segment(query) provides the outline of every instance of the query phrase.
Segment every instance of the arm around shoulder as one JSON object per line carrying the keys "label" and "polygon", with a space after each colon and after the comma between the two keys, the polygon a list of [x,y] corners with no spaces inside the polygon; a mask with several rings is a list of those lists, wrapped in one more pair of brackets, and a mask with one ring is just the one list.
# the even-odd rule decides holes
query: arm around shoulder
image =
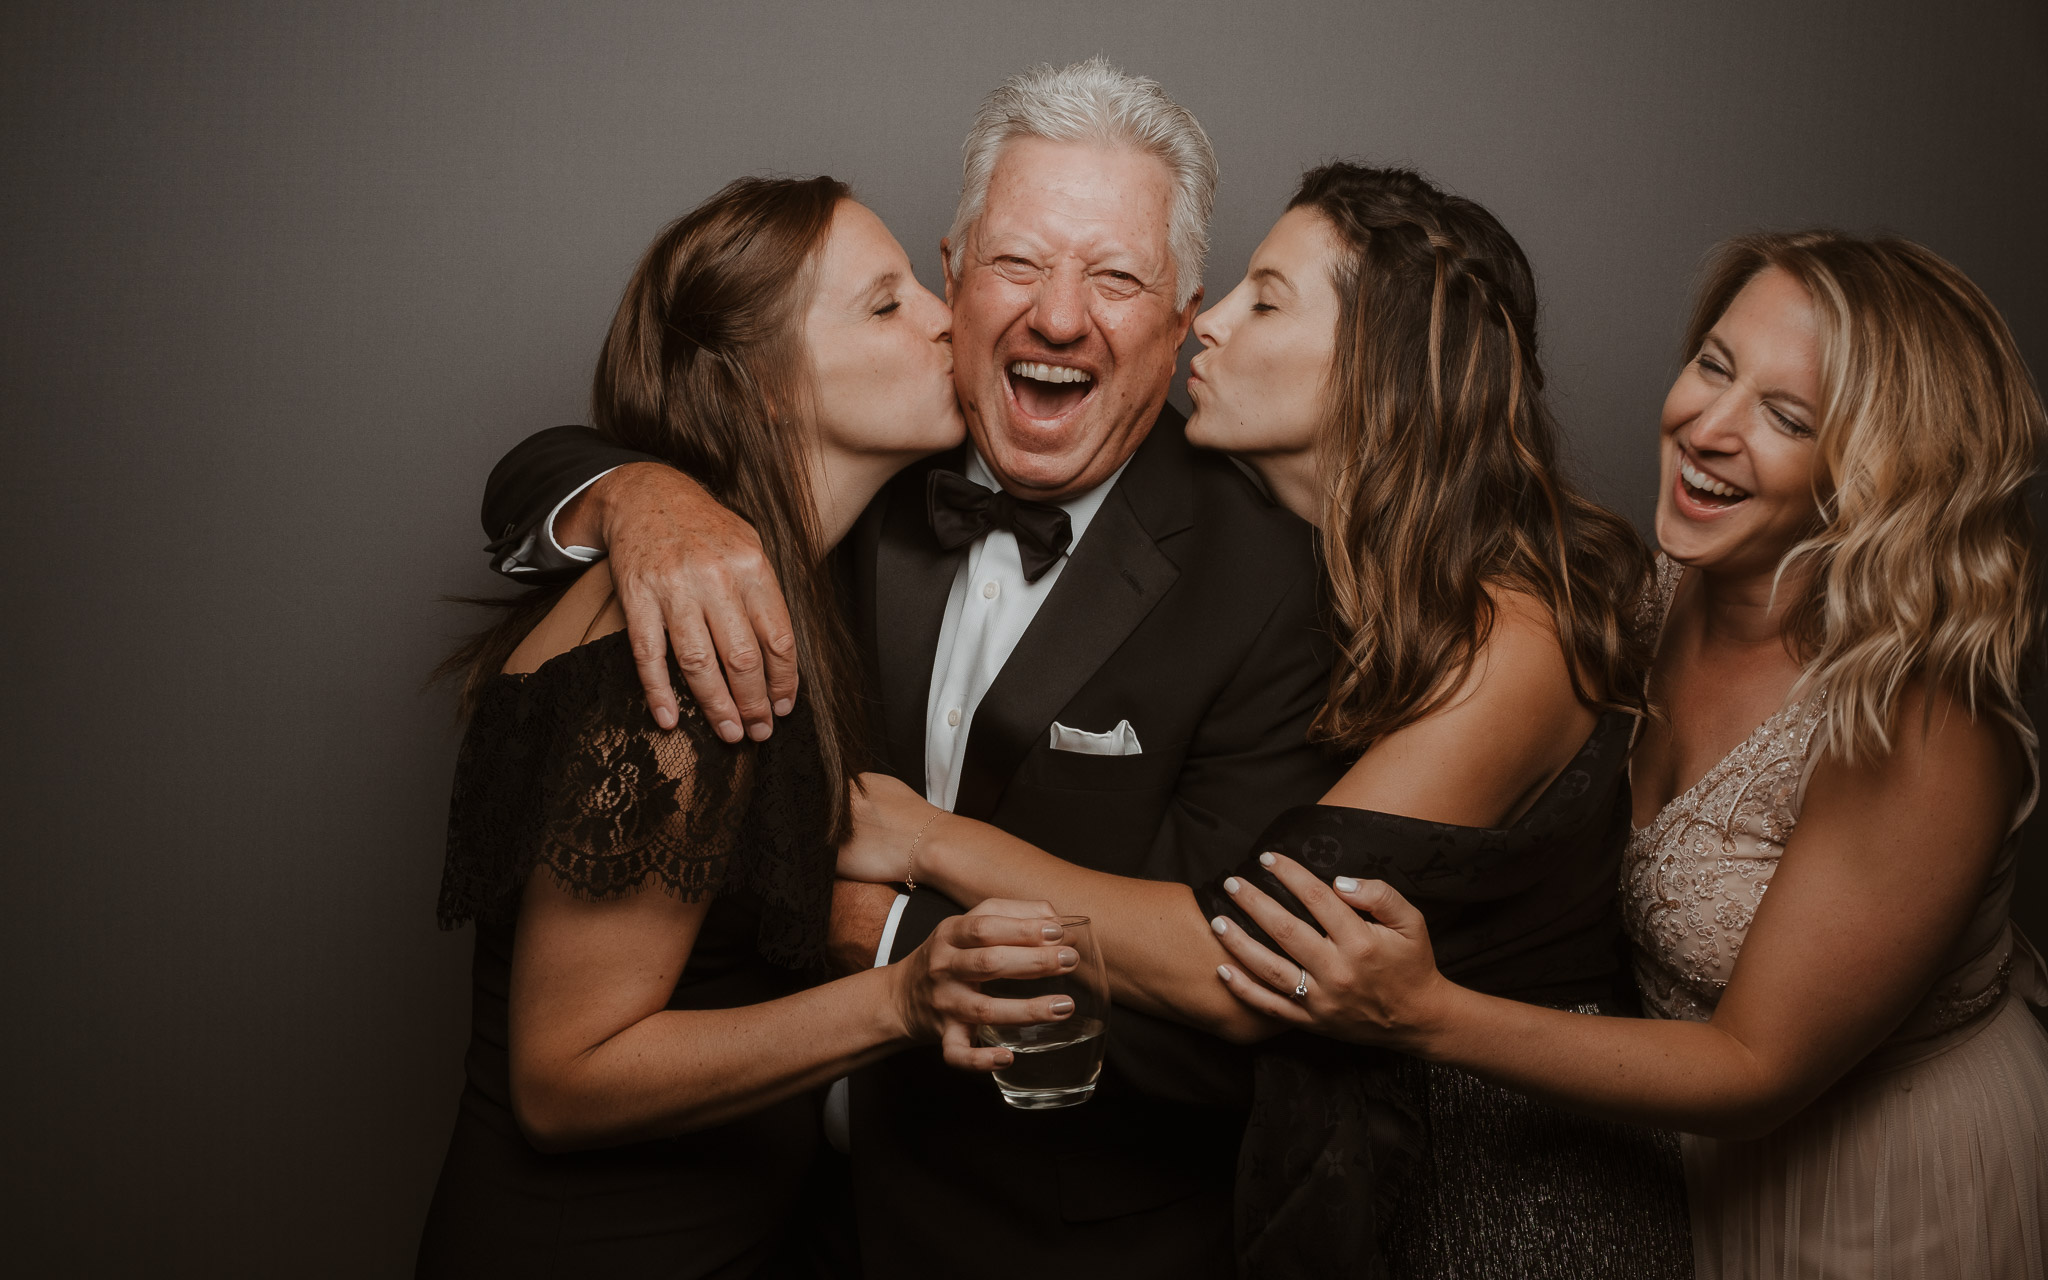
{"label": "arm around shoulder", "polygon": [[[558,426],[532,434],[513,448],[494,466],[486,482],[481,515],[494,570],[525,582],[549,582],[587,567],[586,561],[568,554],[546,526],[564,504],[614,468],[632,463],[656,461],[649,456],[607,444],[588,427]],[[568,539],[573,545],[602,546],[579,538]]]}

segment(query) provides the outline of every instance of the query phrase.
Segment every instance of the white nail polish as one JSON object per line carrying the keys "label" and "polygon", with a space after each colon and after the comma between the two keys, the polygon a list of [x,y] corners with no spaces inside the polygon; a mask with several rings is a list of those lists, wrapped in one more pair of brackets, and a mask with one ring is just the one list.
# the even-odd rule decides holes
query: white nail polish
{"label": "white nail polish", "polygon": [[1219,916],[1212,919],[1212,927],[1215,932],[1220,935],[1226,932],[1228,927],[1228,921],[1223,917]]}
{"label": "white nail polish", "polygon": [[1226,892],[1234,895],[1239,891],[1240,883],[1235,877],[1229,877],[1223,882],[1223,886]]}
{"label": "white nail polish", "polygon": [[1343,893],[1355,892],[1359,886],[1359,882],[1351,877],[1340,876],[1335,878],[1333,883],[1336,890]]}
{"label": "white nail polish", "polygon": [[1275,854],[1268,852],[1259,854],[1259,861],[1263,866],[1272,867],[1275,862]]}
{"label": "white nail polish", "polygon": [[1227,982],[1231,980],[1233,975],[1230,969],[1226,966],[1218,965],[1217,972],[1220,978]]}

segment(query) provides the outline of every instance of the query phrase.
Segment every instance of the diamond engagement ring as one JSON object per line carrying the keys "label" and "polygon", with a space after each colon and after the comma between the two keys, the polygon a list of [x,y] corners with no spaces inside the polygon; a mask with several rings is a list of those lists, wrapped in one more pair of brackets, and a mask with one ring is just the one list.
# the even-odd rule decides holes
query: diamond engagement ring
{"label": "diamond engagement ring", "polygon": [[1299,973],[1299,980],[1293,992],[1294,998],[1299,999],[1305,998],[1308,988],[1308,975],[1305,968],[1300,968]]}

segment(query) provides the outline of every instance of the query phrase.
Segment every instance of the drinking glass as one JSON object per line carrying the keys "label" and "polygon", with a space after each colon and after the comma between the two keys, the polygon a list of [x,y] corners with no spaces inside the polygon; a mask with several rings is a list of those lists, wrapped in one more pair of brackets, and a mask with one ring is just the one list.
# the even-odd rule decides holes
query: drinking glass
{"label": "drinking glass", "polygon": [[995,1070],[994,1079],[1006,1103],[1020,1109],[1048,1109],[1081,1104],[1093,1093],[1100,1070],[1110,1003],[1105,968],[1088,916],[1057,916],[1064,934],[1059,945],[1076,950],[1079,962],[1065,973],[1045,978],[991,980],[982,984],[983,992],[994,997],[1022,999],[1061,994],[1074,1000],[1074,1011],[1062,1021],[1010,1026],[981,1025],[977,1034],[983,1046],[1005,1046],[1013,1052],[1012,1065]]}

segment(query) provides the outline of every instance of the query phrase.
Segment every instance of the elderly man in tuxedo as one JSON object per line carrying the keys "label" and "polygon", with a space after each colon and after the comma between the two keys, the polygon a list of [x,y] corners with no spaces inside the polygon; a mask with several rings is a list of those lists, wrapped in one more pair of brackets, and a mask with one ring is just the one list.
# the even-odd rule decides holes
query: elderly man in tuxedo
{"label": "elderly man in tuxedo", "polygon": [[[1017,75],[985,100],[967,140],[958,214],[940,246],[968,444],[907,469],[876,498],[838,552],[851,632],[871,667],[878,762],[940,805],[994,824],[1069,860],[1109,872],[1200,884],[1235,862],[1274,812],[1321,796],[1338,772],[1305,738],[1328,675],[1318,644],[1312,530],[1265,498],[1228,459],[1192,450],[1166,394],[1198,302],[1217,165],[1201,127],[1156,85],[1096,61]],[[1122,1009],[1111,1020],[1103,1079],[1088,1104],[1055,1111],[1010,1111],[988,1079],[947,1071],[932,1054],[901,1054],[852,1079],[849,1132],[861,1250],[869,1276],[1223,1276],[1231,1273],[1231,1193],[1250,1080],[1241,1049]],[[694,698],[726,737],[764,736],[796,690],[785,615],[748,531],[683,475],[603,446],[576,427],[532,436],[493,471],[484,517],[501,571],[543,575],[608,550],[658,720],[674,716],[663,658],[671,641]],[[835,930],[848,961],[884,963],[914,947],[956,905],[929,891],[845,885]]]}

